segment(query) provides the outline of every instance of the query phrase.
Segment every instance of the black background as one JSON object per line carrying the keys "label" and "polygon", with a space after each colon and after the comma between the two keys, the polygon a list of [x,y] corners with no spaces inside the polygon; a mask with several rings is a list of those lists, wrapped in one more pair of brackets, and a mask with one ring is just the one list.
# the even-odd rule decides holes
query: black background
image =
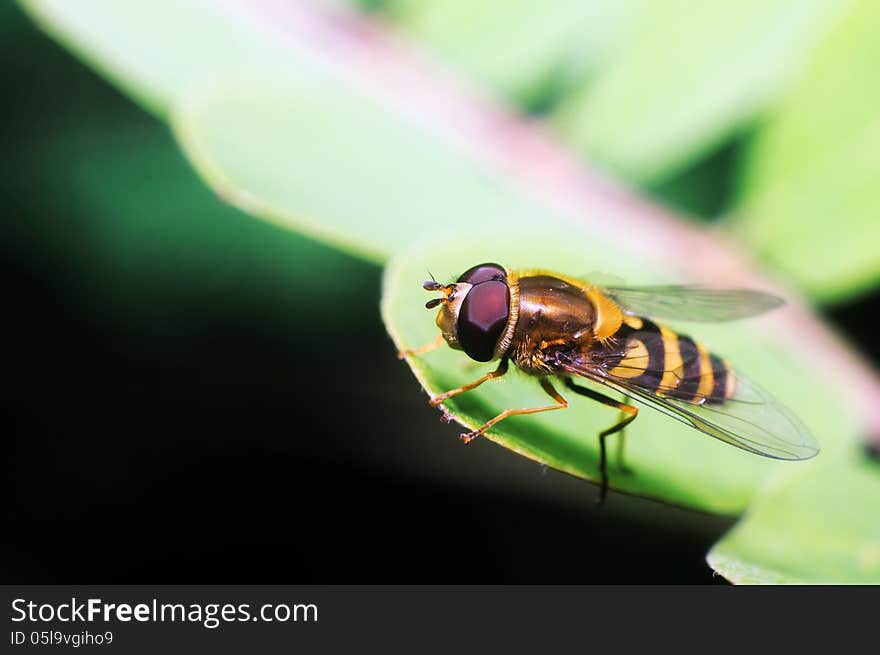
{"label": "black background", "polygon": [[[3,8],[3,232],[5,456],[1,580],[10,583],[481,583],[716,582],[703,555],[733,522],[613,494],[604,509],[594,508],[595,487],[540,467],[487,442],[461,447],[455,426],[442,425],[405,365],[397,360],[379,317],[380,269],[253,220],[213,199],[178,154],[167,129],[34,29],[14,8]],[[876,295],[835,313],[833,318],[869,348],[874,342],[868,319]],[[107,193],[130,199],[131,215],[115,234],[117,216],[81,184],[105,173]],[[214,226],[222,226],[224,238],[212,241]]]}

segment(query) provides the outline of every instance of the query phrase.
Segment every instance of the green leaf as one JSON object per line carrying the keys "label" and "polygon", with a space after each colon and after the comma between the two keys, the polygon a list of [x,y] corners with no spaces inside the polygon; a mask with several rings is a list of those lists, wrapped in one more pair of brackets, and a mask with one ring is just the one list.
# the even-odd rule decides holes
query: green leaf
{"label": "green leaf", "polygon": [[[198,169],[224,198],[253,214],[309,234],[373,261],[383,261],[391,252],[425,235],[470,226],[477,216],[484,227],[502,227],[509,221],[543,220],[562,225],[564,218],[527,198],[511,176],[491,170],[463,152],[469,144],[448,139],[448,130],[433,130],[430,120],[408,118],[390,107],[372,85],[353,85],[308,44],[309,37],[332,39],[309,31],[314,14],[299,15],[278,9],[282,5],[261,2],[207,4],[193,0],[161,0],[146,6],[88,0],[72,4],[56,0],[31,0],[25,5],[45,28],[87,58],[89,62],[150,107],[164,114],[171,104],[181,104],[173,119],[175,131]],[[456,189],[440,202],[425,202],[442,188]]]}
{"label": "green leaf", "polygon": [[836,0],[789,0],[778,2],[743,0],[736,2],[686,2],[682,0],[662,0],[640,4],[642,11],[616,46],[606,66],[562,104],[558,127],[592,156],[628,176],[643,182],[653,182],[668,176],[709,151],[774,100],[797,72],[803,56],[822,34],[824,24],[842,5]]}
{"label": "green leaf", "polygon": [[[584,240],[581,235],[537,229],[508,236],[468,234],[447,242],[420,245],[392,259],[385,274],[382,308],[385,323],[398,348],[413,348],[432,341],[438,334],[433,314],[423,308],[427,295],[420,286],[429,269],[440,280],[455,279],[463,270],[482,261],[495,261],[512,268],[546,268],[581,277],[596,269],[617,275],[632,283],[668,280],[669,276],[622,252]],[[610,478],[612,488],[710,512],[735,513],[743,509],[763,480],[775,470],[810,466],[803,462],[781,463],[752,455],[707,437],[649,408],[644,408],[627,434],[627,463],[636,472],[632,475],[622,474],[612,464]],[[755,320],[740,324],[679,326],[683,330],[706,343],[794,409],[816,434],[825,449],[820,458],[828,457],[844,445],[846,435],[855,435],[855,426],[841,404],[814,382],[817,372],[809,370],[809,362],[792,360]],[[570,409],[536,416],[515,417],[501,422],[489,435],[492,440],[539,462],[583,478],[597,480],[597,432],[615,423],[616,413],[584,398],[572,397]],[[472,429],[507,408],[541,406],[548,401],[533,379],[511,373],[501,381],[490,382],[447,403],[456,420]],[[434,395],[478,378],[494,364],[475,366],[463,353],[444,348],[409,360],[413,371],[428,393]],[[450,427],[451,439],[458,433]]]}
{"label": "green leaf", "polygon": [[251,12],[237,11],[232,3],[207,4],[198,0],[156,0],[152,2],[114,2],[106,0],[20,0],[22,5],[45,31],[74,51],[145,107],[157,114],[164,115],[174,100],[196,84],[231,71],[264,70],[287,63],[291,46],[286,44],[259,22],[259,12],[255,6]]}
{"label": "green leaf", "polygon": [[783,476],[754,503],[747,514],[728,535],[712,549],[707,558],[712,567],[730,581],[741,584],[829,584],[880,584],[880,462],[871,460],[860,450],[852,449],[833,457],[816,460],[798,471]]}
{"label": "green leaf", "polygon": [[741,233],[768,262],[822,300],[838,300],[877,283],[880,278],[880,188],[876,182],[880,173],[880,86],[877,82],[880,47],[876,32],[880,23],[880,4],[867,0],[859,1],[837,24],[802,80],[759,135],[748,160],[737,218]]}
{"label": "green leaf", "polygon": [[516,187],[516,182],[465,154],[460,146],[423,124],[391,109],[360,89],[320,76],[302,75],[284,78],[228,81],[193,96],[173,115],[173,126],[182,146],[202,175],[224,198],[255,215],[310,234],[356,254],[378,261],[419,239],[472,227],[497,228],[539,220],[561,227],[571,224],[560,214],[534,201]]}
{"label": "green leaf", "polygon": [[632,1],[606,2],[599,0],[556,0],[549,10],[547,5],[528,0],[440,0],[429,2],[418,0],[395,0],[388,9],[391,19],[409,36],[450,64],[499,94],[511,98],[529,107],[546,104],[549,99],[544,97],[567,77],[584,74],[600,65],[632,10]]}

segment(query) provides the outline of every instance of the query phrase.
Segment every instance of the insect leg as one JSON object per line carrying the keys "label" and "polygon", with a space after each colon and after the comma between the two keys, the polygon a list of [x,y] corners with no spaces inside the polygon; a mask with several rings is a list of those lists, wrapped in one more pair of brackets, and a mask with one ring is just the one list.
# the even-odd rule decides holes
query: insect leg
{"label": "insect leg", "polygon": [[413,349],[404,349],[398,351],[398,359],[403,359],[409,356],[420,355],[438,349],[443,343],[443,338],[441,333],[435,341],[429,343]]}
{"label": "insect leg", "polygon": [[488,380],[503,376],[508,371],[508,360],[505,358],[501,360],[497,369],[485,375],[473,382],[437,395],[428,402],[431,407],[436,407],[444,401],[449,398],[471,390],[479,386]]}
{"label": "insect leg", "polygon": [[611,427],[599,433],[600,453],[600,466],[601,482],[598,503],[602,505],[607,494],[608,484],[606,449],[605,438],[610,435],[622,430],[638,416],[638,409],[634,406],[615,400],[585,387],[578,386],[568,377],[565,382],[569,389],[599,402],[607,406],[619,409],[623,418]]}
{"label": "insect leg", "polygon": [[[624,458],[626,430],[625,427],[620,430],[620,433],[618,438],[617,457],[618,468],[624,473],[631,473],[631,470],[625,464]],[[625,411],[621,410],[619,417],[621,421],[625,419],[627,415]],[[631,399],[625,395],[623,397],[623,403],[627,404],[631,403]]]}
{"label": "insect leg", "polygon": [[477,437],[483,434],[490,428],[502,420],[511,416],[536,413],[560,409],[564,409],[568,407],[568,403],[555,389],[550,382],[548,378],[542,378],[540,383],[545,392],[555,400],[556,404],[548,406],[517,409],[507,409],[472,432],[462,434],[460,437],[464,443],[468,443]]}

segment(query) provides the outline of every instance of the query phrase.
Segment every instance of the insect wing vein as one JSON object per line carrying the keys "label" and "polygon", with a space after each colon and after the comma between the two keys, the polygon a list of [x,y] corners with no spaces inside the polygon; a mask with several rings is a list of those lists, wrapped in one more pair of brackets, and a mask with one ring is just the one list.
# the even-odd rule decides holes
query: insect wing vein
{"label": "insect wing vein", "polygon": [[801,460],[811,458],[819,452],[819,446],[805,426],[787,409],[756,384],[731,371],[729,375],[735,375],[736,393],[722,402],[707,402],[705,398],[692,402],[671,395],[671,390],[638,383],[641,377],[624,377],[601,365],[569,356],[560,360],[560,367],[568,373],[603,384],[632,397],[708,435],[752,453],[783,460]]}
{"label": "insect wing vein", "polygon": [[766,312],[785,304],[781,298],[765,292],[747,289],[723,289],[692,285],[669,285],[665,286],[623,287],[606,287],[604,293],[617,303],[629,314],[650,316],[661,319],[673,319],[685,321],[712,322],[731,321],[758,315]]}

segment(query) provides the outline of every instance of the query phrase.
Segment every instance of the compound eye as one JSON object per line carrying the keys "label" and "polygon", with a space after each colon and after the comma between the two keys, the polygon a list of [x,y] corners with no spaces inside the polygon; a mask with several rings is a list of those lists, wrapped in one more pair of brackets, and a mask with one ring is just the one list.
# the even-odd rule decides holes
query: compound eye
{"label": "compound eye", "polygon": [[506,280],[506,272],[504,268],[497,264],[491,263],[483,263],[469,269],[458,278],[457,282],[475,285],[492,280]]}
{"label": "compound eye", "polygon": [[489,280],[472,287],[463,300],[458,317],[456,332],[458,340],[466,354],[474,360],[483,362],[492,360],[495,348],[508,321],[510,300],[508,286],[504,281]]}

